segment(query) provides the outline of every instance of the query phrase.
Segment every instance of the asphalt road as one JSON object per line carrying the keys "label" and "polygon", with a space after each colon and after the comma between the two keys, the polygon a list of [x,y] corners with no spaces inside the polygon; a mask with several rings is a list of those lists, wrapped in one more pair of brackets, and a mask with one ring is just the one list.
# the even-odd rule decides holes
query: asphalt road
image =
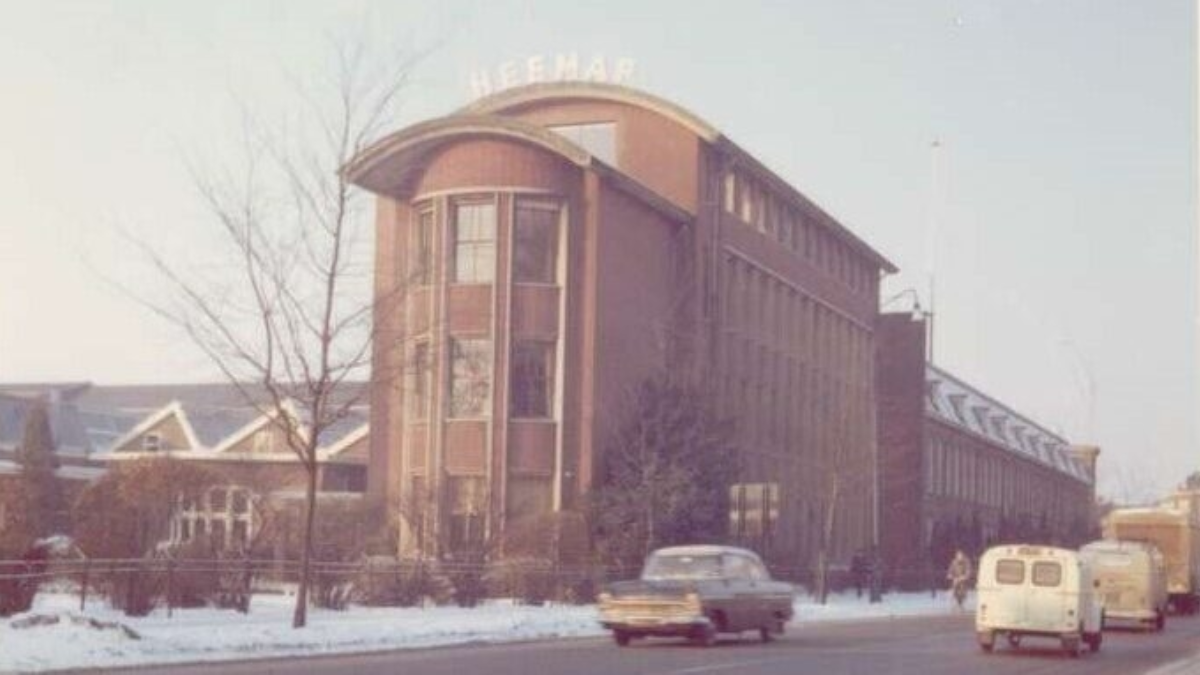
{"label": "asphalt road", "polygon": [[[923,675],[1050,674],[1129,675],[1147,672],[1197,654],[1200,649],[1200,618],[1172,618],[1163,634],[1107,631],[1101,652],[1073,659],[1060,652],[1057,642],[1027,638],[1019,650],[1000,645],[992,655],[983,654],[974,643],[971,615],[789,627],[788,635],[764,645],[748,633],[741,639],[728,638],[708,649],[673,640],[644,640],[622,649],[606,639],[577,639],[488,646],[480,645],[335,657],[319,657],[129,671],[139,673],[234,674],[401,673],[405,675],[448,675],[466,673],[505,675],[551,675],[558,673],[585,675],[675,675],[712,674],[795,675],[802,672],[824,675]],[[1169,671],[1173,673],[1200,673],[1200,664]]]}

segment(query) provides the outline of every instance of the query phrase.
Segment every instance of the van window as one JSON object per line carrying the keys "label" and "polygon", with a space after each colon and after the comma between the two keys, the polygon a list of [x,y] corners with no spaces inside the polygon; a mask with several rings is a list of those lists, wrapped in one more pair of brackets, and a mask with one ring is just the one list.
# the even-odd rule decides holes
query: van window
{"label": "van window", "polygon": [[1046,562],[1037,562],[1033,563],[1032,580],[1034,585],[1045,587],[1053,587],[1058,586],[1061,581],[1062,573],[1062,568],[1060,564],[1056,562]]}
{"label": "van window", "polygon": [[1023,561],[1011,559],[1004,559],[997,562],[996,569],[996,579],[999,584],[1018,585],[1024,583],[1025,571],[1025,566]]}

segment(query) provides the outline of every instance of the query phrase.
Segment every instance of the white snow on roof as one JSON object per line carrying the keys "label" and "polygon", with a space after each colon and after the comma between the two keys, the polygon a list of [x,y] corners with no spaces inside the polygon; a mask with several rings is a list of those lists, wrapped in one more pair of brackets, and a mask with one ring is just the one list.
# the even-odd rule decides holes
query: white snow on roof
{"label": "white snow on roof", "polygon": [[1068,441],[1007,407],[946,372],[931,365],[926,366],[926,414],[947,424],[967,431],[1013,453],[1037,462],[1087,483],[1092,481],[1085,467],[1070,454]]}

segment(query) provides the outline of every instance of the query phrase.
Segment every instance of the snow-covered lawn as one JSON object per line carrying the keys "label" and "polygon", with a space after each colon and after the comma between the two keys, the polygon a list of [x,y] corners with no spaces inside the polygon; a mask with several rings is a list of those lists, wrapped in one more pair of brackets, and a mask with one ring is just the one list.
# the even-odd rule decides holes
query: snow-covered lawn
{"label": "snow-covered lawn", "polygon": [[[31,613],[0,621],[0,673],[91,667],[107,667],[402,649],[479,642],[498,642],[602,635],[594,606],[518,606],[502,601],[471,609],[451,607],[411,608],[356,608],[343,612],[311,610],[309,628],[290,630],[291,598],[280,596],[256,596],[249,615],[208,609],[177,610],[169,620],[164,610],[144,618],[128,618],[95,602],[90,602],[85,617],[125,625],[141,637],[135,640],[120,630],[98,628],[78,622],[78,599],[72,595],[41,593]],[[952,603],[944,592],[935,599],[928,594],[888,594],[884,603],[872,605],[851,595],[833,596],[826,606],[815,605],[806,595],[796,600],[796,624],[950,613]],[[18,629],[11,624],[31,615],[59,616],[59,623]]]}

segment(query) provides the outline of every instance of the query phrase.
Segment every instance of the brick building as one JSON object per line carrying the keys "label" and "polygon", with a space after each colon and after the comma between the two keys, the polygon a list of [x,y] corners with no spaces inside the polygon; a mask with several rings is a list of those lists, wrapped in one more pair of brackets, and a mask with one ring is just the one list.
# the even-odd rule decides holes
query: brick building
{"label": "brick building", "polygon": [[882,314],[879,319],[878,394],[882,483],[881,552],[888,568],[899,577],[922,574],[929,564],[940,570],[958,547],[977,555],[981,548],[995,542],[1014,541],[1076,545],[1095,535],[1094,494],[1097,447],[1071,446],[1067,440],[926,360],[926,322],[904,314]]}
{"label": "brick building", "polygon": [[[731,485],[730,535],[799,564],[813,555],[831,471],[841,476],[834,554],[840,559],[872,540],[875,524],[875,324],[880,276],[894,266],[813,202],[699,117],[665,100],[627,87],[594,83],[544,83],[519,87],[483,98],[460,112],[402,129],[373,145],[345,169],[349,180],[377,195],[376,271],[377,331],[371,412],[370,495],[402,510],[419,495],[429,495],[433,552],[451,553],[475,532],[496,532],[518,519],[576,509],[596,481],[607,430],[618,424],[632,387],[666,368],[713,387],[723,412],[735,421],[744,471]],[[402,549],[413,550],[414,534],[402,531]]]}
{"label": "brick building", "polygon": [[[65,481],[69,498],[116,463],[161,456],[199,464],[219,476],[221,482],[196,502],[187,505],[164,538],[185,542],[197,533],[209,535],[231,547],[254,536],[259,523],[252,507],[283,510],[294,506],[302,501],[306,475],[293,452],[286,446],[279,425],[245,401],[243,393],[229,384],[103,386],[80,384],[0,385],[0,483],[16,478],[19,468],[13,459],[28,411],[38,399],[47,403],[59,466],[55,474]],[[368,437],[367,410],[354,408],[348,418],[326,430],[319,442],[319,497],[324,500],[358,500],[365,493]],[[350,382],[343,393],[350,396],[363,385]],[[292,409],[295,420],[303,417]]]}

